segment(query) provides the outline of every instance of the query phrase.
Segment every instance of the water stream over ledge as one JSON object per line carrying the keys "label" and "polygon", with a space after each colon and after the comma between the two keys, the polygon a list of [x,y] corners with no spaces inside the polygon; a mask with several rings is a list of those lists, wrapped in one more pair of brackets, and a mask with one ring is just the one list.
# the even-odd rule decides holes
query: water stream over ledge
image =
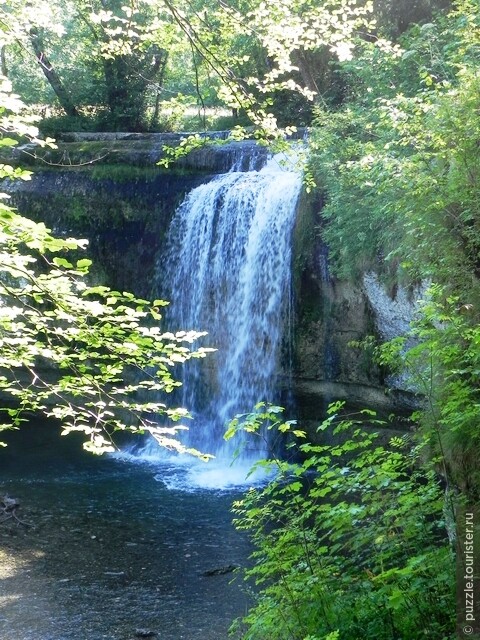
{"label": "water stream over ledge", "polygon": [[[165,311],[170,330],[197,330],[209,332],[204,344],[219,350],[204,362],[188,363],[182,368],[183,395],[182,404],[193,414],[195,421],[186,437],[187,445],[229,460],[239,443],[223,443],[225,424],[238,413],[250,412],[259,401],[278,402],[278,377],[282,370],[281,352],[288,323],[291,300],[292,235],[302,180],[292,158],[280,153],[274,156],[259,170],[239,171],[235,168],[192,190],[174,215],[168,234],[167,248],[159,261],[158,276],[159,296],[171,301],[171,307]],[[263,455],[265,450],[261,449],[249,453],[250,460]]]}
{"label": "water stream over ledge", "polygon": [[220,573],[216,570],[246,564],[249,544],[232,526],[229,508],[240,490],[220,491],[189,488],[181,482],[182,469],[170,463],[135,464],[124,459],[98,458],[83,453],[75,438],[59,438],[55,426],[34,425],[8,437],[10,447],[0,451],[0,494],[9,494],[21,502],[19,517],[35,525],[28,529],[12,524],[0,525],[0,639],[5,640],[134,640],[141,631],[150,631],[163,640],[226,640],[231,620],[245,612],[247,600],[233,572]]}

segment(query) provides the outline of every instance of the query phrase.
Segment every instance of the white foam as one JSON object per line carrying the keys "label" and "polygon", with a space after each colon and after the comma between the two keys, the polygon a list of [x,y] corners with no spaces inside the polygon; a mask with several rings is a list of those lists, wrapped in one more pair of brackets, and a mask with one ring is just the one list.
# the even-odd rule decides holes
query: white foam
{"label": "white foam", "polygon": [[217,461],[211,461],[206,463],[198,463],[193,465],[188,469],[184,469],[185,473],[163,476],[159,474],[155,475],[156,480],[164,483],[167,488],[185,491],[194,491],[199,490],[218,491],[243,490],[249,487],[264,484],[268,479],[269,473],[257,467],[252,473],[252,466],[244,464],[238,465],[231,465]]}
{"label": "white foam", "polygon": [[236,490],[244,490],[251,486],[258,486],[264,484],[273,475],[266,469],[258,466],[254,460],[239,460],[235,461],[218,459],[213,459],[206,462],[188,455],[168,454],[157,447],[157,452],[146,453],[142,450],[140,455],[136,455],[132,450],[119,452],[110,455],[116,459],[125,463],[148,466],[154,474],[154,478],[157,482],[161,482],[167,489],[186,492],[193,492],[202,490],[220,492]]}

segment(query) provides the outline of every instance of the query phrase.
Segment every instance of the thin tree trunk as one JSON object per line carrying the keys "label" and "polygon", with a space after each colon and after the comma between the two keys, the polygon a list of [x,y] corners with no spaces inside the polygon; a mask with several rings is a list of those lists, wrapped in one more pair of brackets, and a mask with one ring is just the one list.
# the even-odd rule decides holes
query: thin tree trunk
{"label": "thin tree trunk", "polygon": [[74,117],[79,115],[77,110],[70,96],[66,90],[60,78],[45,53],[42,39],[38,28],[32,28],[29,33],[32,46],[38,62],[41,67],[44,74],[57,97],[62,107],[68,116]]}
{"label": "thin tree trunk", "polygon": [[0,48],[0,61],[1,73],[5,78],[8,77],[8,70],[6,60],[6,45],[2,45]]}
{"label": "thin tree trunk", "polygon": [[[299,50],[300,51],[295,52],[294,61],[298,68],[304,84],[309,90],[317,94],[319,93],[319,87],[312,68],[309,63],[303,51]],[[314,70],[318,75],[318,68]],[[324,72],[324,69],[320,70]]]}
{"label": "thin tree trunk", "polygon": [[168,58],[168,52],[161,48],[155,55],[155,61],[152,76],[152,78],[156,85],[155,106],[150,125],[154,129],[158,124],[159,113],[160,107],[160,100],[164,82],[166,66]]}

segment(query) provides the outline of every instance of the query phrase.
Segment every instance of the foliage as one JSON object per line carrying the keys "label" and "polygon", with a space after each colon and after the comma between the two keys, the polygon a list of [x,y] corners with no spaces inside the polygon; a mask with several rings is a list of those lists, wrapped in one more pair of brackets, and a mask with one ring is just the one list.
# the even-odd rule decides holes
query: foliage
{"label": "foliage", "polygon": [[[467,272],[475,275],[478,250],[475,212],[478,205],[478,148],[474,142],[479,124],[475,104],[479,96],[478,61],[478,14],[471,4],[463,3],[460,17],[460,9],[438,23],[413,28],[403,39],[400,47],[382,49],[366,43],[355,60],[343,66],[353,93],[345,108],[334,114],[324,110],[317,111],[312,168],[318,183],[325,188],[328,200],[324,213],[324,236],[330,247],[333,261],[339,275],[348,276],[372,266],[396,269],[399,262],[412,278],[433,277],[439,281],[451,281],[453,287],[459,287]],[[466,34],[465,23],[467,19],[470,28]]]}
{"label": "foliage", "polygon": [[[301,110],[303,124],[309,120],[308,102],[329,84],[322,79],[329,76],[329,61],[350,58],[358,28],[371,28],[371,1],[359,4],[354,0],[325,0],[321,3],[292,0],[279,4],[271,1],[243,0],[227,4],[204,1],[172,3],[168,0],[144,0],[129,4],[114,0],[87,2],[83,0],[32,0],[27,11],[20,0],[15,0],[7,7],[0,4],[0,15],[3,24],[4,70],[31,103],[59,104],[68,115],[82,124],[83,116],[98,118],[98,126],[110,130],[147,130],[165,126],[162,111],[167,113],[169,103],[187,95],[190,105],[197,106],[205,122],[205,108],[220,105],[245,114],[253,124],[268,135],[274,134],[279,117],[285,127],[289,124],[287,112],[297,119]],[[318,73],[312,70],[318,63]]]}
{"label": "foliage", "polygon": [[277,474],[264,488],[253,488],[234,505],[236,527],[250,534],[254,543],[253,566],[246,570],[246,578],[256,585],[255,605],[234,628],[245,640],[301,640],[327,638],[387,640],[401,638],[449,638],[454,619],[453,556],[445,531],[443,491],[432,468],[418,464],[422,454],[421,447],[413,447],[408,437],[391,439],[389,448],[377,444],[374,429],[382,425],[369,410],[355,416],[341,415],[343,406],[337,403],[329,408],[329,415],[319,428],[324,441],[333,440],[333,444],[313,445],[306,442],[304,433],[296,429],[292,421],[282,422],[280,407],[257,405],[254,413],[236,417],[227,433],[230,438],[239,430],[261,436],[261,429],[290,436],[292,461],[273,459],[259,463]]}
{"label": "foliage", "polygon": [[[165,403],[165,396],[180,384],[172,376],[173,368],[191,358],[205,357],[208,348],[191,349],[192,343],[204,334],[194,332],[164,333],[160,328],[162,300],[142,300],[127,292],[120,293],[103,286],[90,286],[88,274],[91,261],[81,255],[87,241],[54,237],[44,224],[37,224],[21,216],[5,203],[5,197],[0,204],[0,387],[6,406],[1,409],[8,417],[0,428],[18,427],[26,411],[42,412],[61,421],[64,434],[78,430],[86,435],[85,448],[95,452],[113,450],[112,436],[115,431],[150,432],[162,446],[185,452],[176,437],[184,427],[177,422],[189,416],[184,408],[169,408]],[[8,83],[3,83],[0,110],[1,146],[15,146],[17,133],[32,136],[37,132],[31,123],[24,123],[21,113],[22,104],[9,90]],[[30,179],[30,173],[2,164],[0,178]]]}
{"label": "foliage", "polygon": [[352,89],[349,103],[335,114],[319,109],[311,164],[318,183],[324,187],[327,204],[323,212],[323,231],[337,275],[357,278],[362,272],[372,268],[397,281],[433,283],[430,296],[421,307],[408,343],[400,339],[381,348],[380,361],[391,368],[397,363],[423,401],[423,410],[417,416],[434,459],[442,461],[444,477],[474,500],[478,498],[479,477],[475,468],[478,457],[478,334],[480,293],[479,150],[480,121],[478,116],[480,33],[480,16],[476,2],[461,0],[447,16],[406,32],[397,47],[379,48],[366,43],[356,59],[343,65]]}

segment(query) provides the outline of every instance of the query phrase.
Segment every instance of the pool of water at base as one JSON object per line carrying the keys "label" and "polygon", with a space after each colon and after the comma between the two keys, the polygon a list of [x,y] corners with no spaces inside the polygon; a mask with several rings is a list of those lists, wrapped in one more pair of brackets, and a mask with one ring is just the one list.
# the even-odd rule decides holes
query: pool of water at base
{"label": "pool of water at base", "polygon": [[245,613],[248,602],[241,575],[229,569],[248,564],[249,543],[232,525],[231,503],[241,494],[239,487],[225,490],[206,489],[181,482],[190,465],[177,465],[170,461],[141,463],[129,458],[97,457],[83,453],[76,438],[59,438],[57,429],[44,425],[31,426],[8,436],[9,446],[0,451],[0,495],[7,494],[22,503],[17,516],[33,526],[25,527],[11,520],[0,525],[0,640],[132,640],[150,633],[153,640],[226,640],[232,620]]}

